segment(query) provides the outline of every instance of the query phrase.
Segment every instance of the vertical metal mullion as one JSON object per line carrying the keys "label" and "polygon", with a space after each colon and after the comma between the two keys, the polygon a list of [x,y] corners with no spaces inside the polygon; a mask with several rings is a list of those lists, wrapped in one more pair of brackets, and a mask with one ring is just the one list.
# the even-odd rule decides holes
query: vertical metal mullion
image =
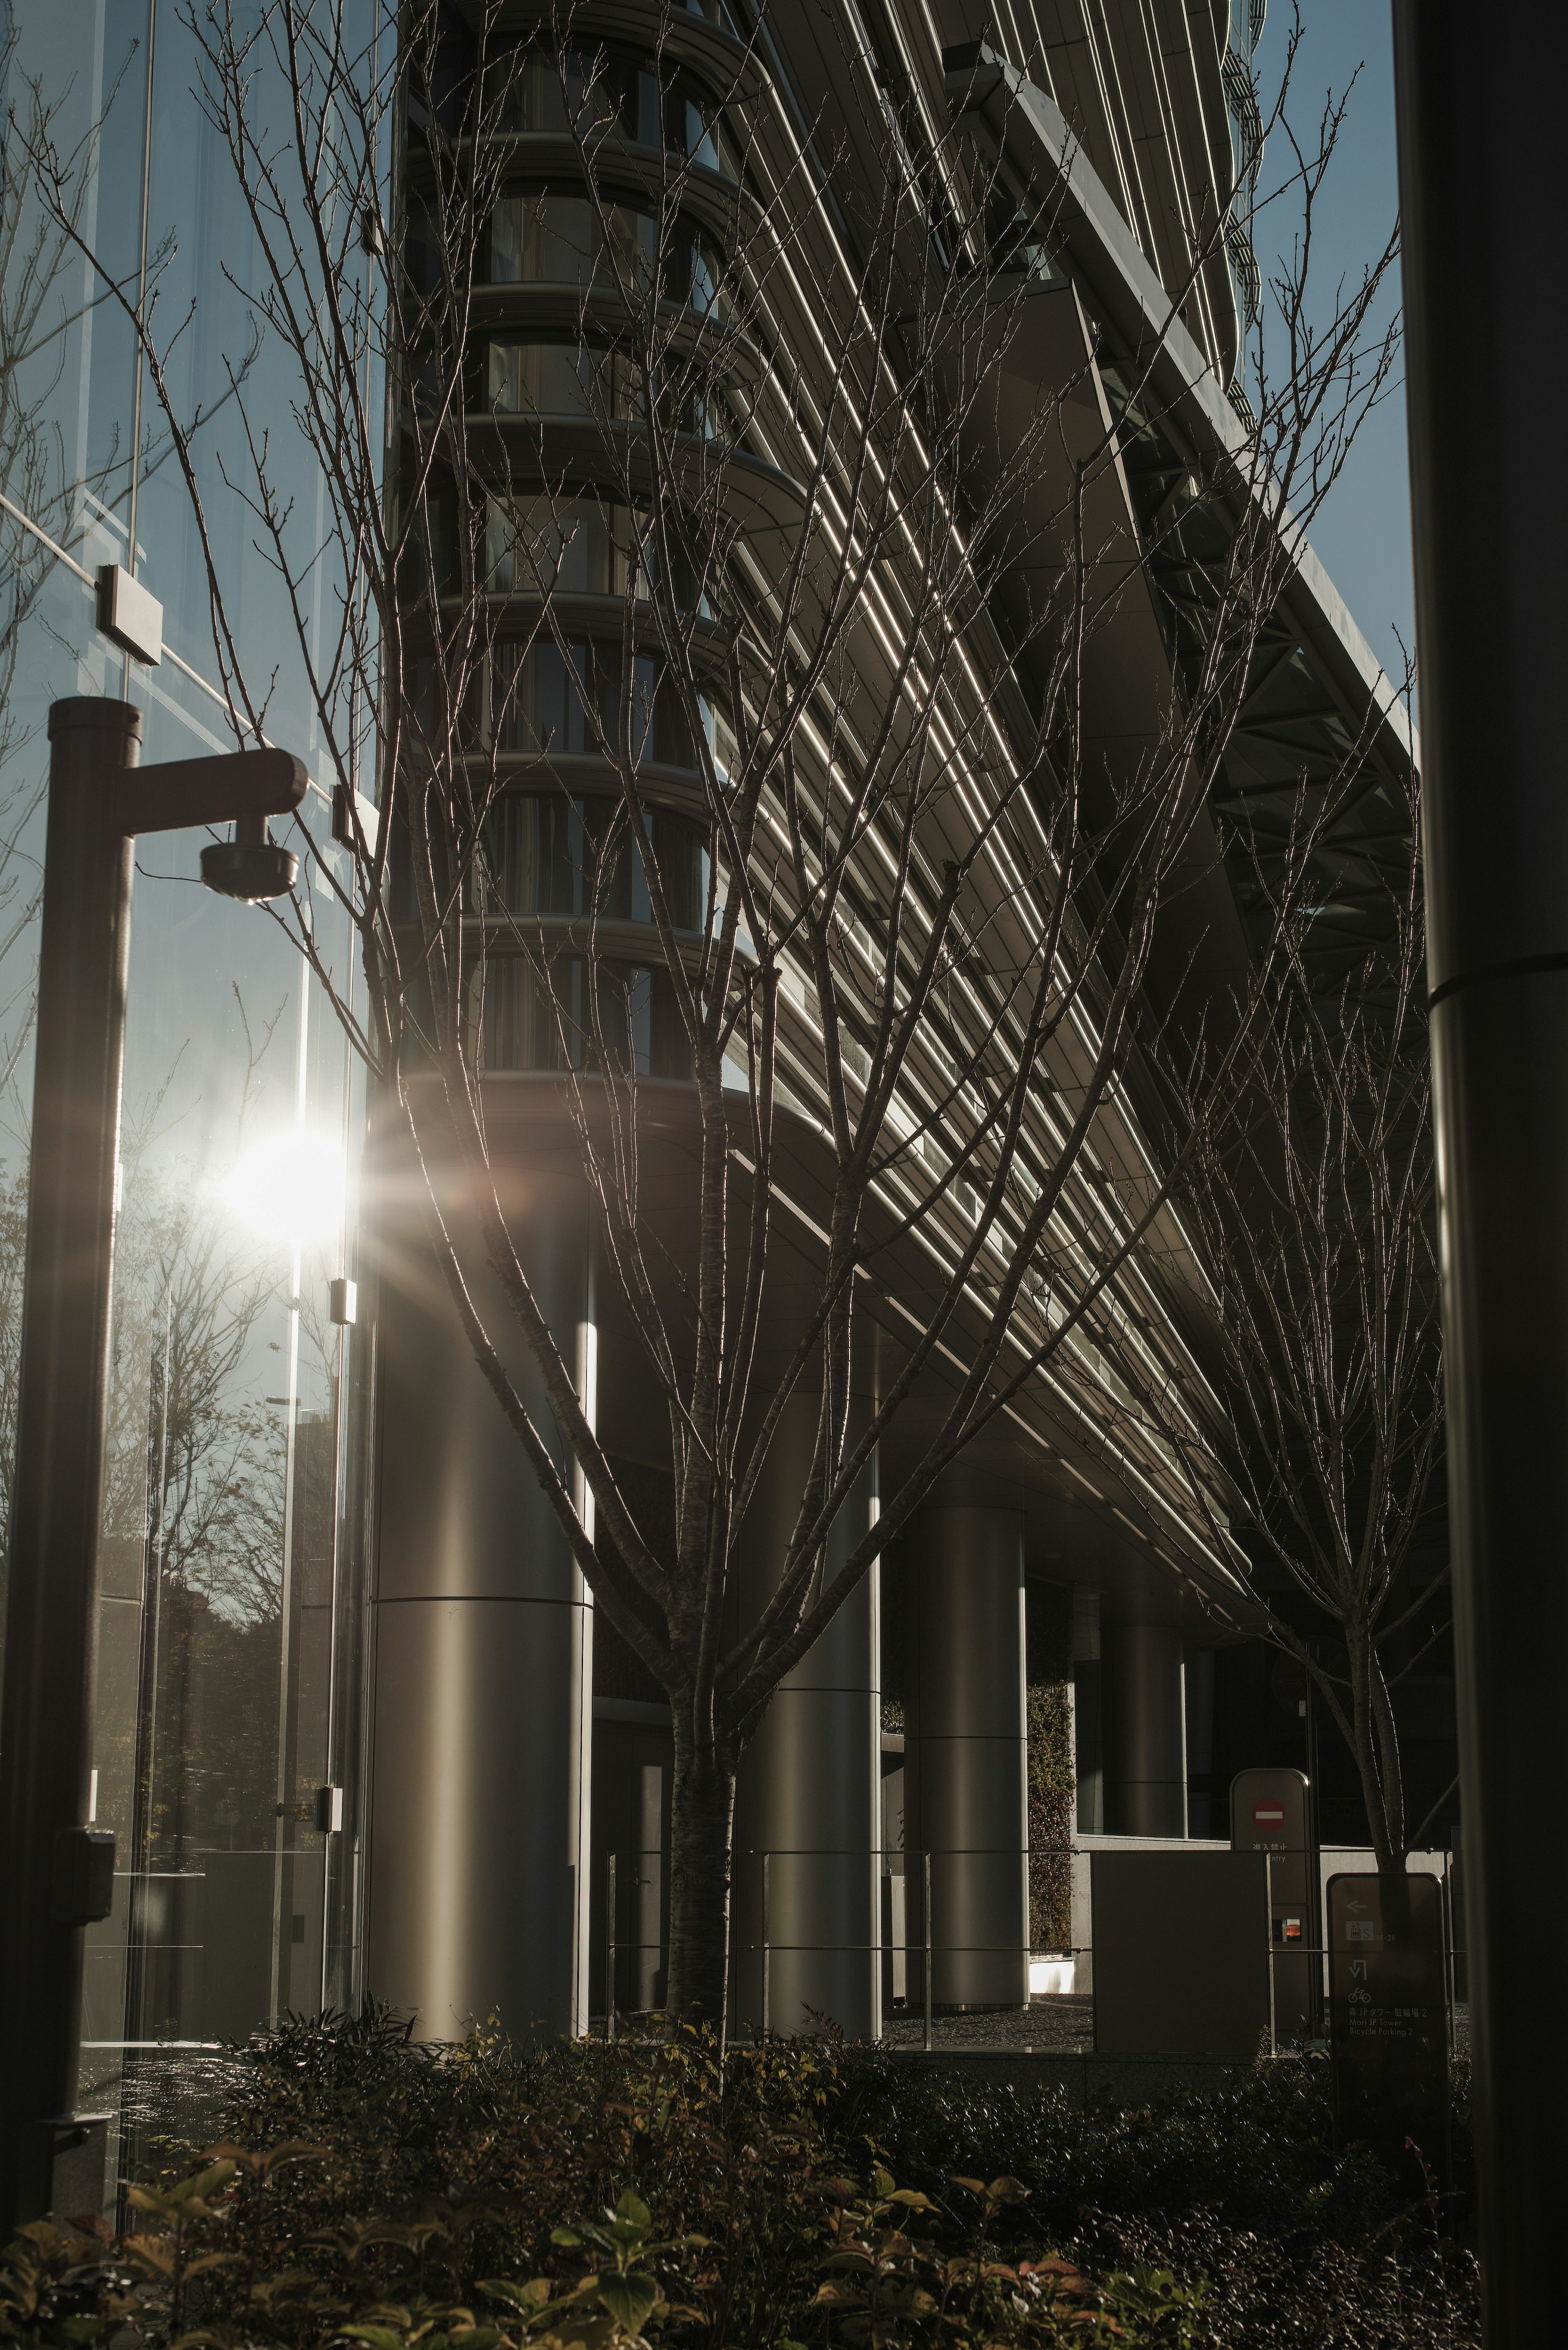
{"label": "vertical metal mullion", "polygon": [[[150,208],[151,162],[158,0],[148,0],[148,53],[145,94],[139,271],[136,317],[138,330],[133,386],[127,556],[127,571],[134,579],[137,570],[137,541],[144,354],[140,338],[145,329]],[[133,677],[132,656],[128,650],[124,657],[122,693],[129,701]]]}
{"label": "vertical metal mullion", "polygon": [[[302,1246],[297,1235],[292,1242],[284,1508],[280,1568],[278,1690],[273,1903],[273,1937],[268,2020],[275,2030],[279,2018],[283,1972],[282,1940],[284,1873],[288,1824],[293,1570],[296,1455]],[[303,1131],[307,1097],[309,983],[306,972],[301,991],[296,1104],[296,1133]]]}
{"label": "vertical metal mullion", "polygon": [[1276,2011],[1275,1947],[1272,1882],[1272,1854],[1265,1850],[1265,1904],[1268,1936],[1269,2002],[1269,2033],[1271,2056],[1278,2056]]}
{"label": "vertical metal mullion", "polygon": [[931,1856],[928,1850],[923,1856],[925,1957],[924,1983],[924,2051],[929,2054],[932,2048],[933,1987],[932,1983],[933,1952],[931,1882]]}

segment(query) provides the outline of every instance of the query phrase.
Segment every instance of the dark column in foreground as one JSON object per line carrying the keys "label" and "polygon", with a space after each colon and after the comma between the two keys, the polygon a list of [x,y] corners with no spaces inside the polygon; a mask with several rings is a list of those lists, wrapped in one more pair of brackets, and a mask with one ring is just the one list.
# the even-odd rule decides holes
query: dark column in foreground
{"label": "dark column in foreground", "polygon": [[1525,0],[1501,37],[1459,0],[1396,0],[1395,22],[1421,704],[1423,802],[1449,1419],[1449,1469],[1476,2079],[1477,2169],[1488,2344],[1520,2350],[1568,2342],[1559,2251],[1563,2116],[1568,2106],[1568,2044],[1560,2023],[1568,1921],[1568,1877],[1542,1843],[1542,1823],[1559,1781],[1568,1696],[1568,1607],[1563,1463],[1568,1417],[1568,758],[1561,684],[1568,628],[1568,484],[1548,419],[1568,364],[1563,281],[1562,102],[1568,31],[1562,11]]}
{"label": "dark column in foreground", "polygon": [[22,1403],[12,1529],[0,1785],[0,1847],[5,1855],[5,1929],[0,1935],[0,2067],[5,2081],[1,2219],[37,2219],[55,2199],[55,2163],[77,2094],[84,1919],[91,1913],[72,1881],[88,1818],[98,1642],[98,1574],[115,1199],[134,844],[118,820],[124,775],[140,758],[141,713],[124,702],[77,699],[53,710],[29,1194],[28,1279],[19,1367]]}

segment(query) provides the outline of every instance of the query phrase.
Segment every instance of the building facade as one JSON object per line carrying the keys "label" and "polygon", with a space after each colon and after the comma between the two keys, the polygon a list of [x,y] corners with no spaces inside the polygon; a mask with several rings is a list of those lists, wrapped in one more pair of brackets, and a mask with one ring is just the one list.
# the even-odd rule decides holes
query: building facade
{"label": "building facade", "polygon": [[[136,888],[99,1664],[97,1818],[119,1841],[114,1915],[90,1930],[84,2085],[119,2113],[121,2166],[189,2084],[192,2058],[284,2016],[385,1997],[441,2039],[493,2016],[519,2036],[661,2002],[669,1908],[670,1716],[656,1685],[604,1626],[426,1263],[353,1053],[321,983],[274,921],[202,892],[191,843],[147,850]],[[1222,1804],[1195,1815],[1188,1787],[1211,1770],[1215,1598],[1228,1584],[1155,1434],[1128,1428],[1109,1364],[1086,1337],[952,1472],[781,1691],[742,1767],[735,1835],[732,2019],[794,2030],[817,2014],[874,2034],[893,2003],[917,2000],[928,1932],[939,2007],[1022,2004],[1031,1942],[1026,1688],[1066,1676],[1075,1694],[1079,1829],[1168,1837],[1222,1831]],[[275,417],[301,515],[325,497],[313,451],[286,442],[290,387],[245,308],[264,267],[214,124],[191,99],[202,63],[170,0],[14,0],[5,57],[12,154],[3,183],[5,481],[0,535],[12,582],[5,647],[6,1359],[15,1367],[29,1077],[29,1004],[49,702],[74,693],[121,694],[144,710],[148,760],[232,744],[209,615],[209,558],[256,673],[276,671],[266,731],[317,770],[318,727],[277,579],[234,483],[239,411]],[[846,0],[844,28],[869,105],[891,109],[907,140],[962,117],[1023,209],[1048,208],[1053,234],[1037,268],[1044,351],[1069,315],[1097,402],[1119,425],[1130,528],[1146,532],[1241,430],[1240,338],[1257,290],[1244,217],[1258,159],[1249,65],[1261,22],[1200,0],[1073,0],[992,23]],[[657,1461],[601,1274],[570,1127],[548,1116],[552,1073],[520,972],[489,986],[483,1056],[497,1160],[514,1184],[519,1240],[601,1438],[634,1475]],[[572,36],[625,68],[628,149],[683,141],[721,192],[743,145],[724,109],[743,101],[748,138],[796,136],[835,102],[811,11],[664,11],[650,0],[579,0]],[[1309,557],[1281,608],[1270,664],[1238,727],[1226,789],[1281,806],[1376,708],[1355,857],[1410,746],[1355,624]],[[514,171],[489,234],[489,405],[562,363],[536,198],[575,200],[545,98],[514,126]],[[524,734],[507,750],[514,914],[569,920],[595,796],[589,756],[574,795],[539,783]],[[1123,603],[1090,722],[1106,746],[1147,723],[1172,662],[1153,563]],[[1085,1228],[1114,1222],[1160,1163],[1153,1127],[1130,1083],[1106,1106],[1082,1183]],[[1201,1390],[1202,1291],[1128,1265],[1116,1308],[1177,1378]],[[202,546],[126,307],[192,321],[171,359],[209,525]],[[352,1002],[352,936],[336,897],[328,793],[314,792],[303,846],[318,958]],[[163,660],[136,662],[96,627],[100,565],[130,570],[163,606]],[[810,1428],[783,1430],[736,1579],[764,1595]],[[1196,921],[1218,990],[1248,952],[1248,901],[1220,872]],[[800,1115],[812,1115],[812,994],[803,974],[781,1046]],[[24,166],[47,139],[71,161],[74,216],[51,213]],[[675,1097],[682,1077],[650,989],[633,1050]],[[612,550],[585,547],[580,628],[616,612]],[[871,1469],[832,1538],[846,1544],[871,1520],[894,1458]],[[649,914],[630,878],[618,951],[632,968]],[[332,1283],[358,1281],[358,1318],[333,1321]],[[678,826],[681,743],[659,746]],[[520,5],[506,19],[524,40],[551,13]],[[804,462],[782,439],[768,460],[786,478]]]}

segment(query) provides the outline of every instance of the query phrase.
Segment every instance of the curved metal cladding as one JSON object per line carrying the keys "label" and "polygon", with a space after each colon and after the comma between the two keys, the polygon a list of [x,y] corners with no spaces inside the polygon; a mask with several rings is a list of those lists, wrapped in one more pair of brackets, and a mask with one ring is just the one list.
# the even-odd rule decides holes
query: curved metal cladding
{"label": "curved metal cladding", "polygon": [[[1027,2005],[1029,1939],[1023,1513],[1013,1509],[928,1508],[919,1512],[912,1664],[906,1696],[906,1864],[915,1917],[921,1905],[921,1856],[930,1854],[932,2004],[946,2011]],[[910,1925],[911,1943],[923,1938],[923,1922]]]}
{"label": "curved metal cladding", "polygon": [[1116,1623],[1107,1619],[1102,1628],[1105,1752],[1104,1811],[1107,1833],[1147,1836],[1186,1837],[1188,1832],[1185,1703],[1182,1637],[1179,1628],[1146,1623]]}
{"label": "curved metal cladding", "polygon": [[[506,169],[485,236],[467,345],[466,441],[476,474],[493,492],[486,535],[492,602],[532,608],[538,578],[514,553],[518,525],[557,539],[552,593],[579,605],[578,619],[620,643],[626,547],[616,519],[618,501],[651,497],[655,484],[643,450],[647,390],[625,352],[629,307],[655,301],[669,354],[711,353],[714,381],[754,378],[763,355],[729,320],[722,259],[756,203],[746,188],[732,110],[757,100],[767,84],[756,60],[728,29],[695,12],[628,0],[585,0],[564,30],[550,11],[525,6],[510,23],[524,61],[497,142]],[[706,492],[722,442],[725,505],[742,534],[767,540],[797,526],[805,500],[801,486],[745,449],[730,445],[724,420],[706,392],[670,451],[677,494]],[[587,498],[575,532],[555,530],[555,510]],[[530,515],[530,484],[549,493],[551,517]],[[673,172],[680,175],[673,217],[658,226]],[[419,266],[421,214],[415,200],[410,247]],[[585,142],[584,107],[595,124]]]}
{"label": "curved metal cladding", "polygon": [[[808,2027],[813,2014],[828,2017],[852,2037],[880,2033],[880,1766],[879,1572],[876,1562],[818,1641],[781,1685],[739,1768],[735,1805],[732,2012],[737,2022],[763,2021],[763,1855],[767,1854],[767,2024],[786,2034]],[[796,1396],[786,1409],[742,1532],[736,1578],[741,1623],[764,1604],[775,1583],[809,1470],[816,1433],[818,1398]],[[836,1572],[874,1520],[878,1502],[875,1456],[834,1527],[827,1547],[827,1573]],[[849,1441],[866,1426],[873,1406],[855,1398],[849,1415]]]}
{"label": "curved metal cladding", "polygon": [[[377,1995],[417,2012],[417,2037],[445,2039],[493,2014],[516,2037],[585,2030],[587,2019],[587,1876],[593,1624],[590,1598],[534,1471],[475,1363],[422,1236],[412,1188],[383,1183],[380,1224],[379,1543],[374,1596],[374,1723],[367,1981]],[[592,1416],[597,1343],[587,1195],[574,1152],[533,1156],[505,1205],[527,1271]],[[536,1427],[566,1461],[536,1371],[516,1344],[507,1367]],[[489,1327],[504,1332],[510,1317],[499,1303]]]}

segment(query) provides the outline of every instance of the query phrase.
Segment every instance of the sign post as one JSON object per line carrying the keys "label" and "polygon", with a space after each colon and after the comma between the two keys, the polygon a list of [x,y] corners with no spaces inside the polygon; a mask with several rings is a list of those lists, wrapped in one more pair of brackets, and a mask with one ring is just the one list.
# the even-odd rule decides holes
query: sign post
{"label": "sign post", "polygon": [[1395,2170],[1405,2170],[1407,2140],[1445,2179],[1449,2171],[1449,2053],[1444,1941],[1439,1882],[1425,1875],[1389,1878],[1361,1875],[1336,1875],[1329,1880],[1330,2041],[1336,2133],[1340,2139],[1362,2138]]}
{"label": "sign post", "polygon": [[1239,1773],[1231,1787],[1231,1850],[1264,1852],[1270,1859],[1270,1932],[1276,2035],[1289,2039],[1314,2037],[1321,2032],[1322,1988],[1318,1850],[1312,1831],[1309,1782],[1294,1769],[1254,1768]]}

